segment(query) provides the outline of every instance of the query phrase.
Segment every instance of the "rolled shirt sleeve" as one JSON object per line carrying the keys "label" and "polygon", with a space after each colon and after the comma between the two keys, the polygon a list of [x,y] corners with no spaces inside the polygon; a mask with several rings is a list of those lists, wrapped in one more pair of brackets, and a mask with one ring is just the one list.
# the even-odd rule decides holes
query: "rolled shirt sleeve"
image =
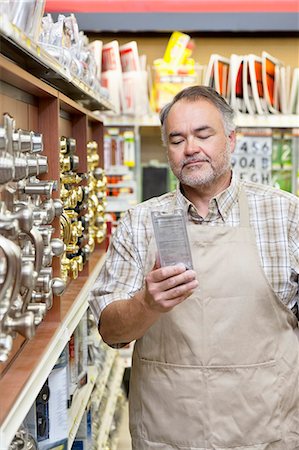
{"label": "rolled shirt sleeve", "polygon": [[[124,300],[132,298],[143,286],[144,282],[144,273],[143,266],[140,255],[145,252],[147,242],[143,242],[141,249],[138,250],[136,244],[136,235],[134,232],[134,227],[144,227],[140,220],[132,226],[132,210],[126,213],[119,223],[111,239],[109,247],[106,255],[105,262],[101,270],[89,297],[89,305],[94,316],[98,321],[102,312],[109,304],[117,300]],[[140,228],[138,234],[142,234]]]}

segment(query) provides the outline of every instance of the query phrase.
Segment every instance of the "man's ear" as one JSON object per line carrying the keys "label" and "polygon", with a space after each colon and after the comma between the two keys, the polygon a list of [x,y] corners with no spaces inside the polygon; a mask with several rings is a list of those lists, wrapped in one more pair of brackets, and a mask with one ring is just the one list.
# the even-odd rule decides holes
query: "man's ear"
{"label": "man's ear", "polygon": [[236,132],[235,130],[231,132],[228,137],[230,146],[230,150],[232,154],[233,153],[235,149],[236,143]]}

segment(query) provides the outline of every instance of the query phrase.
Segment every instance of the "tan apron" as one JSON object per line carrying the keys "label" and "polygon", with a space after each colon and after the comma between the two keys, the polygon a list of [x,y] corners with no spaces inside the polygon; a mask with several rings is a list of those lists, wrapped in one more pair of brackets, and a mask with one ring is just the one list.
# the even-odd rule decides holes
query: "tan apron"
{"label": "tan apron", "polygon": [[296,317],[276,296],[263,271],[254,233],[250,227],[246,194],[241,190],[239,201],[240,207],[240,227],[209,227],[191,223],[187,225],[193,256],[193,261],[201,288],[183,303],[161,317],[135,345],[131,375],[130,396],[130,426],[133,450],[175,449],[202,450],[212,449],[283,450],[299,449],[299,346],[294,330],[297,325]]}

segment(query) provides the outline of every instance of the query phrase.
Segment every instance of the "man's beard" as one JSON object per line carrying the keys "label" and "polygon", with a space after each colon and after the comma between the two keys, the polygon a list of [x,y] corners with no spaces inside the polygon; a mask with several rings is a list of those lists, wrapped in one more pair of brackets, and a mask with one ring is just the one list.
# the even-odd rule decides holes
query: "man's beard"
{"label": "man's beard", "polygon": [[[180,167],[176,166],[169,160],[170,166],[174,174],[178,179],[182,185],[193,187],[200,187],[212,184],[216,180],[226,173],[231,169],[231,154],[229,141],[227,141],[225,151],[220,162],[212,163],[211,159],[207,156],[199,153],[187,158],[181,162]],[[193,162],[203,162],[203,167],[191,166],[186,168],[186,164],[187,164]]]}

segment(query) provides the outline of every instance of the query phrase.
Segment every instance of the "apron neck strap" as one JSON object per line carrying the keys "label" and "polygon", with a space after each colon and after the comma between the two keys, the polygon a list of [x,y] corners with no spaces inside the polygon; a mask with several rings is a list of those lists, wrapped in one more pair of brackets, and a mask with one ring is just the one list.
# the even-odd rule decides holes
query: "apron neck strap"
{"label": "apron neck strap", "polygon": [[[247,195],[243,186],[241,186],[240,189],[238,200],[239,204],[240,218],[240,226],[246,227],[250,227],[249,210]],[[172,201],[172,207],[174,210],[177,206],[177,198],[175,195]]]}
{"label": "apron neck strap", "polygon": [[249,210],[247,196],[245,191],[243,187],[241,187],[239,195],[239,200],[238,198],[239,203],[240,217],[240,226],[250,226],[249,214]]}

